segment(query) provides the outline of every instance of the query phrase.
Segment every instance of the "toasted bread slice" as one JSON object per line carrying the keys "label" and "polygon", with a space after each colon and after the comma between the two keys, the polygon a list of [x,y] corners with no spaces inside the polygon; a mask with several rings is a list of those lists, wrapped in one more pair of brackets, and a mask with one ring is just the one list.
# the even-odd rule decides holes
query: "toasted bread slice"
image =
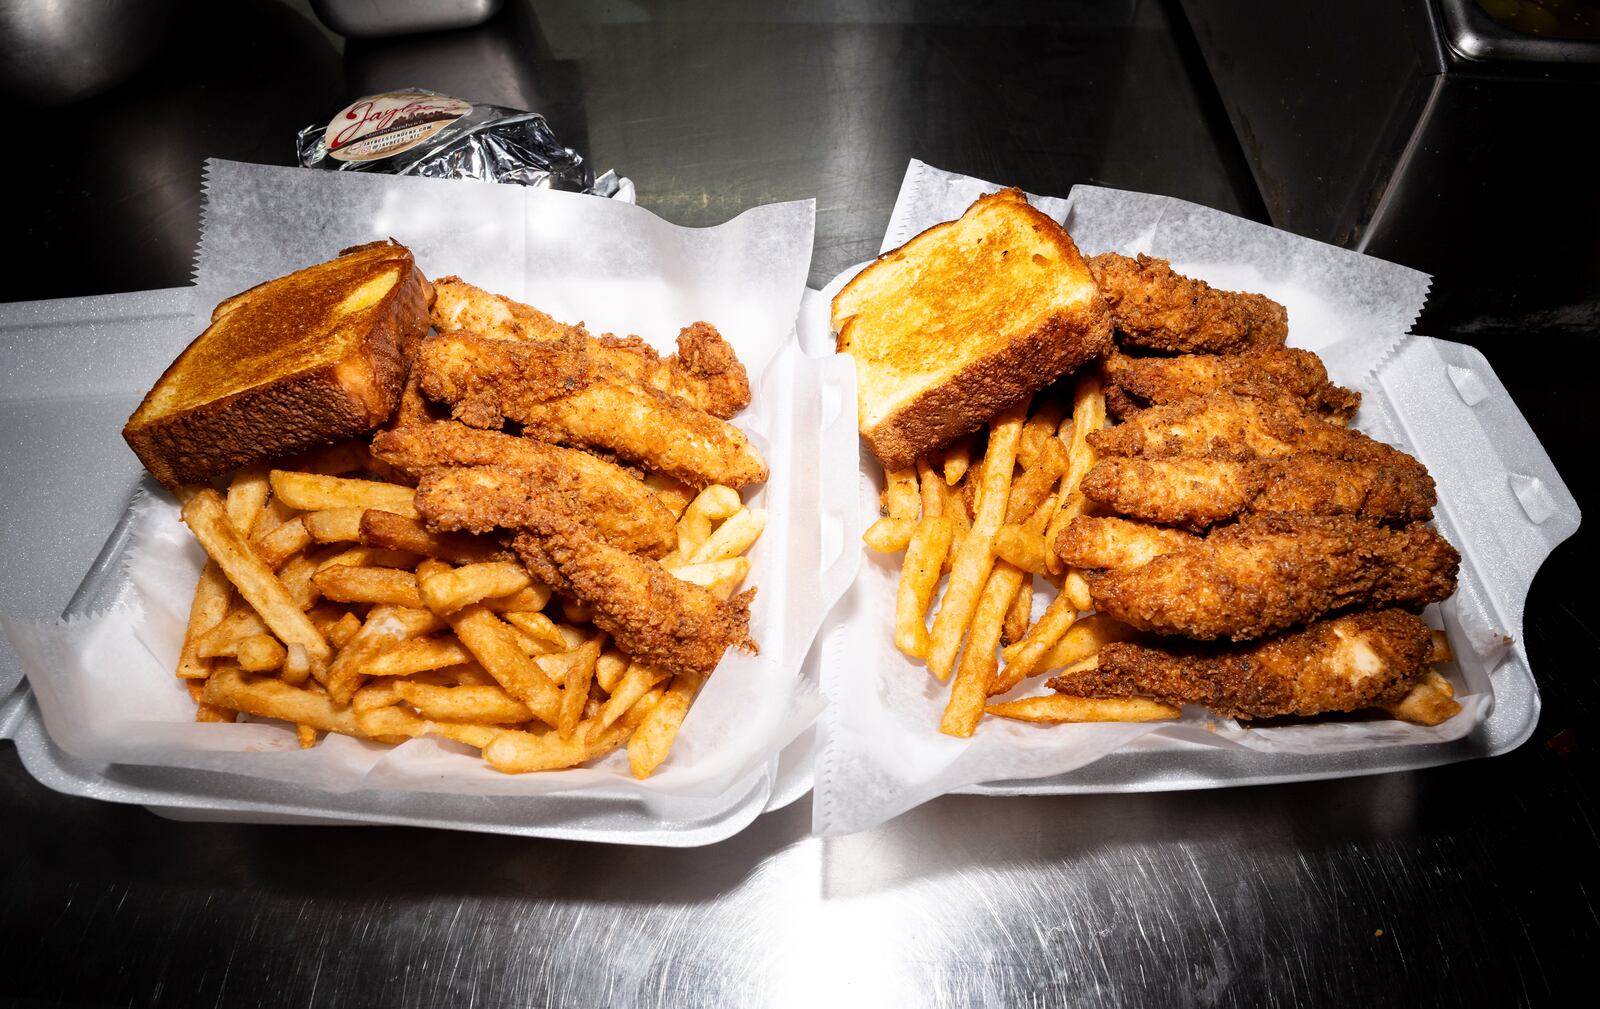
{"label": "toasted bread slice", "polygon": [[961,218],[934,226],[877,259],[844,287],[832,301],[832,323],[839,350],[856,358],[860,431],[885,468],[905,468],[926,452],[981,426],[997,413],[1021,401],[1060,376],[1111,349],[1111,320],[1106,304],[1072,238],[1054,220],[1030,206],[1020,190],[1010,189],[979,198]]}
{"label": "toasted bread slice", "polygon": [[369,431],[386,421],[398,403],[412,351],[428,329],[431,288],[405,247],[387,240],[345,250],[338,258],[257,286],[217,305],[210,325],[167,369],[126,424],[123,437],[153,476],[169,488],[209,480],[240,466],[264,461]]}

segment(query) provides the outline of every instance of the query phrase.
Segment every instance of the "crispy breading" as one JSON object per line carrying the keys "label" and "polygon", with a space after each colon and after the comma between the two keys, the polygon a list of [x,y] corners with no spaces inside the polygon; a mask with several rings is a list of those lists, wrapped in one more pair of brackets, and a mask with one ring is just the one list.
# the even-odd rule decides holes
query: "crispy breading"
{"label": "crispy breading", "polygon": [[683,328],[677,338],[678,353],[664,359],[647,342],[636,336],[589,336],[583,326],[564,324],[536,308],[484,290],[453,276],[435,281],[434,324],[441,333],[458,330],[496,339],[562,343],[575,337],[583,339],[589,354],[599,369],[678,397],[718,418],[727,419],[750,404],[751,393],[747,373],[731,347],[712,324],[702,321]]}
{"label": "crispy breading", "polygon": [[1396,530],[1368,520],[1342,516],[1269,514],[1248,516],[1188,546],[1159,556],[1139,567],[1114,570],[1089,578],[1095,608],[1140,629],[1207,640],[1225,637],[1244,641],[1279,631],[1350,606],[1420,606],[1447,598],[1455,589],[1459,554],[1440,534],[1419,522]]}
{"label": "crispy breading", "polygon": [[1119,344],[1176,352],[1235,353],[1258,347],[1282,345],[1287,337],[1287,313],[1282,305],[1260,294],[1220,291],[1201,281],[1173,272],[1168,261],[1140,254],[1134,260],[1112,252],[1090,258],[1089,267],[1110,307]]}
{"label": "crispy breading", "polygon": [[1117,409],[1120,417],[1145,404],[1160,405],[1205,395],[1219,388],[1254,385],[1274,389],[1300,401],[1304,406],[1326,419],[1346,424],[1359,408],[1361,394],[1330,382],[1324,366],[1316,354],[1299,348],[1264,347],[1237,354],[1186,354],[1173,357],[1135,357],[1115,351],[1105,359],[1104,368],[1108,385],[1132,400]]}
{"label": "crispy breading", "polygon": [[1357,613],[1328,620],[1254,644],[1221,646],[1171,640],[1146,643],[1111,643],[1101,649],[1096,667],[1060,674],[1047,682],[1050,687],[1065,694],[1096,697],[1148,696],[1173,704],[1197,703],[1223,715],[1245,719],[1351,711],[1397,705],[1429,670],[1428,660],[1431,631],[1421,619],[1398,609]]}
{"label": "crispy breading", "polygon": [[725,602],[700,586],[678,579],[658,564],[606,544],[567,517],[551,512],[532,516],[527,532],[517,535],[513,547],[537,577],[546,567],[555,569],[557,589],[589,607],[594,624],[611,635],[619,649],[637,661],[662,671],[702,677],[712,673],[729,645],[753,652],[757,647],[747,631],[753,588]]}
{"label": "crispy breading", "polygon": [[1186,546],[1198,540],[1194,535],[1180,531],[1114,517],[1078,516],[1059,534],[1053,546],[1063,563],[1071,567],[1090,569],[1104,569],[1137,567],[1161,555]]}
{"label": "crispy breading", "polygon": [[764,459],[740,429],[655,388],[612,377],[610,373],[594,369],[585,348],[571,339],[553,343],[514,342],[454,333],[423,340],[416,365],[425,394],[452,404],[455,418],[473,427],[498,428],[506,418],[522,423],[528,436],[608,451],[699,488],[718,483],[737,488],[766,480],[768,472]]}
{"label": "crispy breading", "polygon": [[1288,397],[1258,394],[1252,390],[1221,390],[1199,397],[1138,411],[1120,424],[1089,434],[1089,444],[1102,456],[1134,456],[1148,458],[1197,457],[1236,459],[1279,457],[1314,451],[1339,459],[1391,462],[1402,453],[1355,430],[1329,424]]}
{"label": "crispy breading", "polygon": [[424,471],[417,487],[416,502],[419,515],[431,530],[484,533],[497,529],[520,529],[545,511],[555,511],[573,518],[611,545],[657,558],[671,551],[676,543],[675,523],[669,510],[638,481],[624,474],[602,484],[589,478],[580,469],[558,462],[537,470],[508,466],[449,466]]}
{"label": "crispy breading", "polygon": [[1120,514],[1157,523],[1202,529],[1242,514],[1266,512],[1300,512],[1325,515],[1349,515],[1385,521],[1415,521],[1430,518],[1436,499],[1434,483],[1421,462],[1397,452],[1380,462],[1337,459],[1318,453],[1304,453],[1276,459],[1235,460],[1203,458],[1147,459],[1110,456],[1101,460],[1085,475],[1080,488],[1087,498]]}

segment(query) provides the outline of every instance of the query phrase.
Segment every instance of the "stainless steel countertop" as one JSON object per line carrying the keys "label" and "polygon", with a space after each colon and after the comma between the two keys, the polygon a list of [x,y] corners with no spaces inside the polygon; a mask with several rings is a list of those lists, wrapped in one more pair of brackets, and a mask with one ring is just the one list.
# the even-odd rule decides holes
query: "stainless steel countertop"
{"label": "stainless steel countertop", "polygon": [[[1545,709],[1532,741],[1506,757],[1384,777],[1192,793],[1036,798],[945,797],[861,835],[811,839],[809,800],[761,818],[732,840],[697,850],[642,849],[410,829],[179,823],[130,807],[61,796],[32,781],[9,744],[0,749],[0,1002],[28,1005],[382,1005],[386,1006],[985,1005],[1032,1006],[1549,1005],[1583,982],[1600,929],[1594,725],[1600,633],[1592,608],[1597,537],[1586,527],[1553,554],[1529,595],[1525,634]],[[1260,219],[1265,213],[1175,4],[1012,4],[996,12],[954,2],[823,4],[795,15],[774,4],[514,4],[482,29],[383,41],[337,40],[292,6],[259,0],[195,13],[167,58],[116,90],[69,109],[73,140],[6,159],[10,184],[33,187],[10,210],[24,261],[7,268],[0,300],[176,286],[185,282],[198,220],[200,158],[208,155],[288,164],[294,131],[365,92],[410,84],[545,111],[564,141],[636,180],[641,204],[680,224],[719,222],[758,202],[816,196],[819,209],[813,285],[875,251],[908,157],[1054,194],[1082,181],[1175,195]],[[1535,339],[1479,342],[1585,507],[1600,505],[1591,461],[1600,342]],[[2,561],[28,548],[6,537]]]}

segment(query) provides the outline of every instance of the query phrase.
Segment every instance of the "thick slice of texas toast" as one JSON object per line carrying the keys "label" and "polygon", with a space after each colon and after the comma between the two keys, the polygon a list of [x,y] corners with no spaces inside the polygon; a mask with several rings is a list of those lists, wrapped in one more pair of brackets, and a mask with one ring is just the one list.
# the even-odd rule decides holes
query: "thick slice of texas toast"
{"label": "thick slice of texas toast", "polygon": [[191,343],[159,379],[124,427],[124,438],[153,476],[168,487],[205,481],[244,465],[265,461],[372,430],[388,418],[397,405],[412,351],[428,329],[431,288],[405,247],[391,241],[372,243],[347,250],[335,259],[260,285],[218,304],[209,327]]}
{"label": "thick slice of texas toast", "polygon": [[1107,306],[1071,237],[1054,220],[1030,206],[1020,190],[1010,189],[979,198],[959,219],[934,226],[877,259],[846,285],[832,301],[832,322],[839,350],[856,358],[860,432],[886,469],[909,467],[918,456],[980,426],[1000,412],[1111,348],[1111,321]]}

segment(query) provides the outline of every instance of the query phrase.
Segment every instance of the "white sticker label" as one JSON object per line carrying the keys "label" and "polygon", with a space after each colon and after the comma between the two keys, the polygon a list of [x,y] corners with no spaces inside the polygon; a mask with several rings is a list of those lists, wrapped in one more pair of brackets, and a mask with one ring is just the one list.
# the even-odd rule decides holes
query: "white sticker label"
{"label": "white sticker label", "polygon": [[368,161],[397,154],[431,137],[472,110],[470,103],[446,96],[419,92],[392,92],[359,99],[343,110],[328,124],[324,137],[330,156],[345,161]]}

